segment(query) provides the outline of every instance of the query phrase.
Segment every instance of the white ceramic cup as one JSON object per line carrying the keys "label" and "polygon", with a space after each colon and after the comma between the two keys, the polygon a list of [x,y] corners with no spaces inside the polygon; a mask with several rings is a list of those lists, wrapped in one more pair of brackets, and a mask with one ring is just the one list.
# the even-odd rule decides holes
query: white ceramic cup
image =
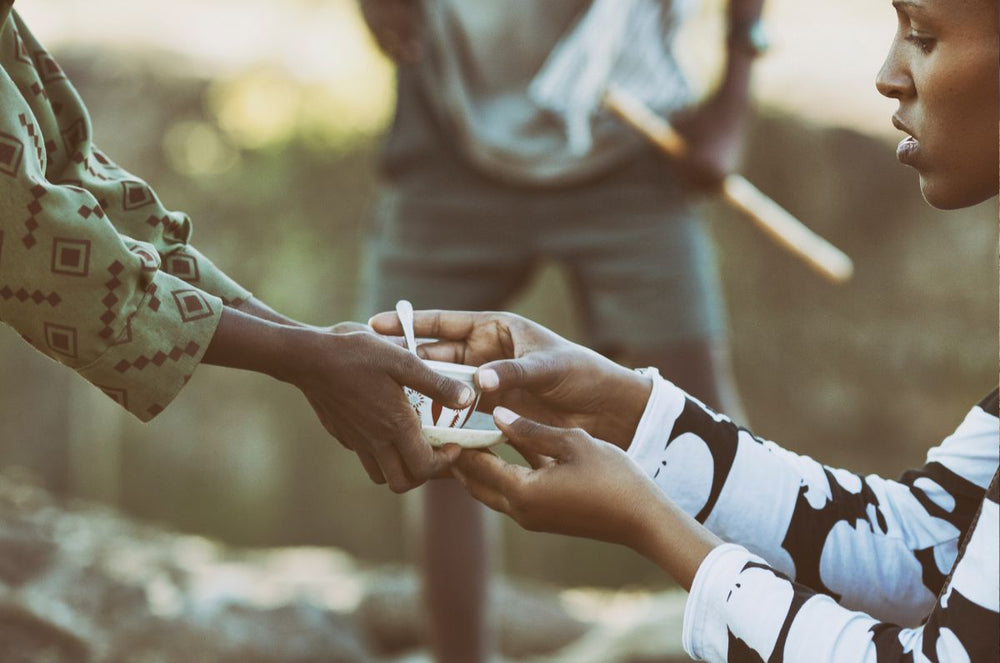
{"label": "white ceramic cup", "polygon": [[462,428],[471,416],[475,409],[481,394],[473,378],[478,367],[431,360],[424,360],[425,364],[434,371],[467,385],[475,391],[475,397],[472,404],[464,408],[458,409],[452,409],[409,387],[404,387],[408,399],[421,420],[421,425],[443,428]]}

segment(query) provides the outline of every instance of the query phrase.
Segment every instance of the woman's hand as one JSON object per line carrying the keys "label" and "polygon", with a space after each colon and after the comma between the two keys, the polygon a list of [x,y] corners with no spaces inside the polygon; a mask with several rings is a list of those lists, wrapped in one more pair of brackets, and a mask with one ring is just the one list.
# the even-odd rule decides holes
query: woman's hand
{"label": "woman's hand", "polygon": [[628,546],[658,564],[687,589],[704,557],[722,542],[670,501],[636,463],[617,447],[594,438],[581,429],[554,428],[529,420],[503,408],[494,411],[495,421],[510,443],[530,464],[531,468],[509,463],[487,451],[464,451],[451,469],[473,497],[493,509],[509,516],[525,529],[589,538]]}
{"label": "woman's hand", "polygon": [[[480,366],[475,378],[483,393],[479,408],[488,412],[499,404],[553,425],[582,428],[625,449],[629,445],[646,405],[651,388],[651,380],[621,366],[588,349],[567,340],[536,323],[510,313],[481,313],[438,311],[417,311],[413,319],[416,336],[438,340],[420,346],[420,354],[428,359]],[[391,312],[378,314],[369,322],[375,331],[387,335],[400,335],[402,331],[397,316]]]}
{"label": "woman's hand", "polygon": [[294,385],[304,393],[327,431],[356,454],[372,480],[378,483],[387,483],[394,492],[404,492],[448,471],[460,450],[452,444],[438,450],[432,448],[423,436],[420,424],[401,387],[409,386],[449,406],[460,407],[470,404],[474,395],[469,387],[436,373],[411,353],[387,339],[356,323],[341,324],[329,329],[281,324],[227,307],[204,359],[206,363],[261,372]]}
{"label": "woman's hand", "polygon": [[620,448],[595,438],[582,429],[555,428],[521,417],[503,407],[494,412],[495,421],[510,443],[530,463],[530,468],[509,463],[488,451],[464,451],[451,470],[474,497],[489,507],[509,516],[525,529],[590,538],[636,548],[645,536],[650,505],[658,503],[660,490]]}

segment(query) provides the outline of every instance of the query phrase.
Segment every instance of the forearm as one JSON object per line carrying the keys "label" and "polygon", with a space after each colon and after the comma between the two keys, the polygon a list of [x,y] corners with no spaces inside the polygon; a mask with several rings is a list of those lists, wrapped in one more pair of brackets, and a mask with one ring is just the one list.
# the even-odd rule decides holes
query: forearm
{"label": "forearm", "polygon": [[748,104],[750,79],[753,62],[761,54],[749,48],[744,39],[735,37],[744,34],[748,26],[754,25],[760,19],[764,0],[731,0],[727,9],[727,24],[728,36],[726,42],[726,60],[722,78],[717,94],[744,109]]}
{"label": "forearm", "polygon": [[250,297],[234,306],[235,309],[245,314],[281,325],[297,327],[308,327],[305,324],[287,317],[271,308],[267,304],[256,298],[250,295]]}
{"label": "forearm", "polygon": [[642,555],[659,566],[686,590],[690,591],[695,576],[704,559],[713,549],[722,544],[722,540],[687,514],[661,492],[650,503],[643,518],[644,526],[639,528],[636,543],[631,546]]}
{"label": "forearm", "polygon": [[219,324],[203,359],[203,363],[258,372],[283,381],[291,381],[291,377],[298,366],[302,353],[301,348],[308,330],[274,321],[227,306],[223,312]]}

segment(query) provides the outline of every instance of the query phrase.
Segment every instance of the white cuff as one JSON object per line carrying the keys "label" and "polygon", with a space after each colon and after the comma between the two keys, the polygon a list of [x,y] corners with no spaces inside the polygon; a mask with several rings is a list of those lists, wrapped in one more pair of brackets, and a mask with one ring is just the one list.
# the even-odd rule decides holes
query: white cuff
{"label": "white cuff", "polygon": [[639,369],[643,375],[649,375],[653,380],[652,391],[633,438],[626,453],[634,460],[650,475],[655,471],[656,462],[661,456],[674,424],[683,409],[686,398],[685,392],[660,376],[655,368]]}
{"label": "white cuff", "polygon": [[744,548],[736,544],[726,543],[715,548],[705,557],[696,573],[685,609],[683,623],[682,644],[686,653],[696,660],[723,661],[727,659],[728,647],[726,600],[730,590],[747,563],[756,558]]}

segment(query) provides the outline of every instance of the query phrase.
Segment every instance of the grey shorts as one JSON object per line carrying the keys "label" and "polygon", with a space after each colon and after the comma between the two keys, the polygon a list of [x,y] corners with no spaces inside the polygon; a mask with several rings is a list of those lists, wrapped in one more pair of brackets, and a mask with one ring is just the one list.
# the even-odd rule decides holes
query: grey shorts
{"label": "grey shorts", "polygon": [[568,271],[587,345],[603,351],[654,351],[682,341],[713,338],[723,333],[725,319],[713,245],[702,220],[698,218],[658,156],[647,155],[609,176],[584,184],[552,189],[522,188],[498,183],[466,170],[428,167],[385,184],[376,199],[367,240],[361,306],[363,315],[392,308],[399,297],[409,299],[415,307],[466,310],[501,310],[529,279],[540,260],[555,260]]}

